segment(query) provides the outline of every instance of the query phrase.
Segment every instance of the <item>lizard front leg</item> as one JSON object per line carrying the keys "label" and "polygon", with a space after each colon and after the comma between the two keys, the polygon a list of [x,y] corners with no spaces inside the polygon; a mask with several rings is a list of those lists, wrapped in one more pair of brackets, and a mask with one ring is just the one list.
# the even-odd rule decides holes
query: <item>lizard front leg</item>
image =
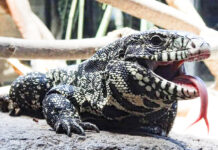
{"label": "lizard front leg", "polygon": [[51,89],[47,94],[43,101],[43,112],[47,122],[57,133],[64,133],[71,137],[72,133],[72,132],[78,134],[85,135],[84,129],[85,130],[94,130],[98,132],[99,132],[99,130],[96,125],[93,124],[88,122],[82,122],[79,115],[79,106],[76,100],[73,96],[73,95],[75,91],[73,86],[67,85],[61,85]]}
{"label": "lizard front leg", "polygon": [[12,116],[16,116],[20,114],[24,114],[32,116],[41,118],[43,117],[42,112],[42,101],[48,91],[51,89],[52,85],[52,80],[46,76],[47,75],[39,72],[31,72],[33,73],[29,73],[26,75],[18,77],[11,85],[11,86],[8,99],[9,99],[12,106],[12,108],[10,111],[10,115]]}

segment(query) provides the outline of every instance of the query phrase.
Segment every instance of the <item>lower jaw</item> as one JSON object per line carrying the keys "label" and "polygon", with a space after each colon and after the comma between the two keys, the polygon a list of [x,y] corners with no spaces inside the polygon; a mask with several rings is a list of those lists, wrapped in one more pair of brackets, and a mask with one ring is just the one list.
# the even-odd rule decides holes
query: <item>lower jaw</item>
{"label": "lower jaw", "polygon": [[[202,119],[204,119],[208,130],[209,132],[209,123],[207,117],[208,98],[207,88],[206,87],[203,81],[198,77],[190,76],[191,75],[186,75],[185,70],[181,70],[181,68],[183,65],[184,61],[178,61],[180,62],[175,62],[169,65],[164,66],[162,69],[156,71],[155,73],[163,75],[162,77],[165,78],[165,79],[175,83],[176,84],[185,88],[188,89],[188,88],[193,89],[197,91],[197,95],[195,96],[200,96],[201,101],[201,105],[199,117],[196,119],[197,120],[190,125],[192,125],[196,123]],[[170,73],[168,73],[169,75],[168,77],[165,73],[164,75],[164,71],[167,72],[167,68]]]}

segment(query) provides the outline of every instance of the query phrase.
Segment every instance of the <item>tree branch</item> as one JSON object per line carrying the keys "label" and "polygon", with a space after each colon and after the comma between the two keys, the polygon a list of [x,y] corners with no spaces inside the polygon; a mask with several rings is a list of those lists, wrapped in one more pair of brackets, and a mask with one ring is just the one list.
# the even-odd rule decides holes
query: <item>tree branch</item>
{"label": "tree branch", "polygon": [[32,40],[12,38],[0,37],[0,59],[15,58],[23,60],[36,59],[65,59],[69,60],[80,59],[86,59],[93,55],[95,53],[96,49],[100,48],[118,39],[117,37],[112,37],[94,38],[75,40]]}
{"label": "tree branch", "polygon": [[148,20],[157,25],[167,29],[178,30],[183,30],[195,33],[195,34],[199,34],[201,28],[205,27],[203,26],[202,26],[197,23],[194,22],[192,18],[177,10],[164,4],[154,0],[97,0],[97,1],[111,5],[131,15],[139,18]]}

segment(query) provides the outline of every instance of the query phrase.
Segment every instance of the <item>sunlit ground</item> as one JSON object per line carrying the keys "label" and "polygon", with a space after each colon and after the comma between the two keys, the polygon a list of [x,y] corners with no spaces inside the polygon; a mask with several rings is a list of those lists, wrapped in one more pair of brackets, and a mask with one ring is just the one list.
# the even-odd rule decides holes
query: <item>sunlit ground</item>
{"label": "sunlit ground", "polygon": [[205,123],[203,119],[197,123],[192,126],[188,128],[187,127],[191,124],[198,118],[200,111],[200,98],[195,99],[186,101],[181,101],[179,102],[177,118],[176,118],[172,131],[176,133],[192,135],[199,137],[207,138],[218,139],[218,91],[213,90],[210,85],[210,87],[206,88],[208,89],[208,95],[209,99],[208,106],[208,117],[210,128],[209,134],[207,131],[207,128]]}

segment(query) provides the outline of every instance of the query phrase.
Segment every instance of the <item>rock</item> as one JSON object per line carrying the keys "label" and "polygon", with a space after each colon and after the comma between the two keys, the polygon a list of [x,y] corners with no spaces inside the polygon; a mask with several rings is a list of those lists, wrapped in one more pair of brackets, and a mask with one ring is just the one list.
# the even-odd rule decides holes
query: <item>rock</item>
{"label": "rock", "polygon": [[157,138],[145,136],[122,134],[109,132],[105,131],[101,131],[100,133],[90,132],[86,132],[86,136],[81,136],[73,134],[71,138],[63,134],[57,134],[47,125],[45,120],[38,119],[34,119],[29,117],[24,116],[16,117],[11,117],[6,113],[0,113],[0,149],[66,149],[87,150],[91,149],[96,150],[172,150],[195,149],[213,149],[218,148],[218,144],[215,144],[215,141],[210,140],[206,140],[190,137],[185,136],[181,136],[177,134],[170,134],[170,138],[165,139],[161,138]]}

